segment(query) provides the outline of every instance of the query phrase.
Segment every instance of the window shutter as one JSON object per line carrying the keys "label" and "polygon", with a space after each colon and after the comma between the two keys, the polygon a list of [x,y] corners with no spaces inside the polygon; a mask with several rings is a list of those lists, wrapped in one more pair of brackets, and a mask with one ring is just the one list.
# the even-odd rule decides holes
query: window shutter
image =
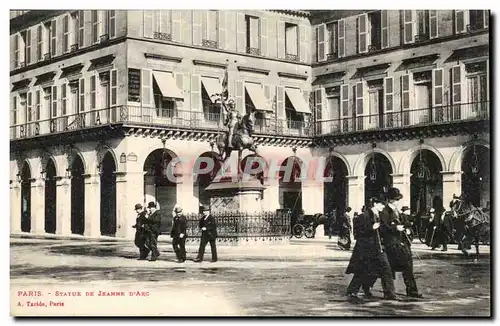
{"label": "window shutter", "polygon": [[364,88],[363,82],[360,82],[356,83],[356,113],[359,117],[359,115],[365,115],[364,95],[365,97]]}
{"label": "window shutter", "polygon": [[184,75],[181,73],[175,73],[176,86],[177,86],[183,95],[183,99],[179,100],[176,100],[176,104],[177,108],[182,110],[184,106],[184,102],[187,92],[184,91]]}
{"label": "window shutter", "polygon": [[32,28],[31,33],[31,62],[32,62],[36,63],[38,60],[38,50],[37,52],[38,46],[38,27],[34,27],[36,28]]}
{"label": "window shutter", "polygon": [[65,116],[67,113],[68,100],[67,95],[68,88],[67,90],[67,84],[63,84],[60,86],[61,90],[61,116]]}
{"label": "window shutter", "polygon": [[153,36],[153,11],[151,10],[144,10],[143,14],[144,18],[143,25],[143,37],[148,38],[152,38]]}
{"label": "window shutter", "polygon": [[406,44],[415,42],[414,41],[415,34],[414,29],[414,19],[415,19],[413,10],[403,10],[404,22],[404,43]]}
{"label": "window shutter", "polygon": [[489,27],[489,18],[490,20],[489,10],[483,10],[483,14],[484,18],[483,19],[484,23],[484,27],[487,28]]}
{"label": "window shutter", "polygon": [[204,18],[203,11],[199,10],[193,10],[193,44],[196,45],[201,46],[202,44],[202,19]]}
{"label": "window shutter", "polygon": [[486,99],[488,102],[487,104],[489,108],[490,94],[490,89],[489,68],[489,60],[486,60]]}
{"label": "window shutter", "polygon": [[55,18],[53,21],[52,19],[50,30],[50,36],[51,40],[50,51],[52,57],[55,57],[57,54],[57,21]]}
{"label": "window shutter", "polygon": [[317,58],[318,62],[325,61],[326,59],[325,39],[326,25],[324,24],[320,24],[322,25],[317,26]]}
{"label": "window shutter", "polygon": [[388,11],[386,10],[382,10],[381,13],[381,48],[385,48],[389,47],[389,18]]}
{"label": "window shutter", "polygon": [[51,118],[53,118],[57,117],[58,107],[58,97],[57,86],[52,86],[52,90],[51,94],[52,100],[52,105]]}
{"label": "window shutter", "polygon": [[79,112],[84,112],[86,108],[85,107],[85,80],[84,78],[80,78],[79,83]]}
{"label": "window shutter", "polygon": [[368,18],[367,14],[363,14],[358,17],[358,52],[361,53],[366,53],[368,50]]}
{"label": "window shutter", "polygon": [[109,23],[109,38],[113,38],[116,37],[116,10],[110,10],[108,11]]}
{"label": "window shutter", "polygon": [[226,15],[226,50],[235,51],[236,51],[237,43],[237,32],[234,27],[235,25],[236,27],[236,14],[235,12],[230,10],[225,10],[227,11],[224,11]]}
{"label": "window shutter", "polygon": [[438,11],[436,10],[429,10],[429,36],[431,39],[439,37],[438,36]]}
{"label": "window shutter", "polygon": [[268,21],[267,19],[263,17],[260,21],[261,27],[260,29],[261,33],[261,40],[260,45],[261,55],[266,56],[268,56]]}
{"label": "window shutter", "polygon": [[95,110],[97,106],[97,79],[96,75],[92,75],[90,78],[90,110]]}
{"label": "window shutter", "polygon": [[[195,74],[191,75],[191,108],[192,110],[201,111],[202,107],[201,102],[202,101],[201,96],[201,79],[199,75],[193,75]],[[210,93],[209,96],[211,95]]]}
{"label": "window shutter", "polygon": [[26,120],[27,122],[31,122],[33,120],[32,103],[32,92],[28,92],[27,95],[27,107]]}
{"label": "window shutter", "polygon": [[341,58],[341,57],[345,57],[345,19],[344,21],[343,19],[338,21],[338,57]]}
{"label": "window shutter", "polygon": [[[432,94],[433,102],[433,106],[442,106],[443,104],[443,95],[444,89],[443,85],[444,85],[443,71],[442,67],[437,69],[433,69],[432,76],[432,80],[433,96]],[[457,99],[461,99],[461,91],[459,91]],[[457,78],[461,78],[457,76],[457,77],[453,76],[452,79],[453,77]],[[459,84],[459,88],[460,90],[460,86]],[[455,93],[454,90],[453,93]]]}
{"label": "window shutter", "polygon": [[[315,99],[314,118],[314,122],[316,127],[315,129],[315,133],[317,134],[321,134],[322,126],[322,122],[321,124],[322,118],[322,108],[324,104],[323,103],[323,88],[318,88],[320,89],[315,90],[314,99]],[[308,103],[308,101],[305,102]]]}
{"label": "window shutter", "polygon": [[246,113],[245,100],[245,94],[244,85],[243,81],[239,80],[235,80],[235,99],[236,109],[243,114]]}
{"label": "window shutter", "polygon": [[462,33],[466,31],[466,19],[465,10],[455,10],[455,32],[458,33]]}
{"label": "window shutter", "polygon": [[272,108],[271,93],[271,89],[269,84],[264,84],[264,93],[266,100],[267,101],[270,108]]}
{"label": "window shutter", "polygon": [[218,18],[218,48],[221,49],[226,49],[226,30],[227,14],[224,10],[220,10],[217,12]]}
{"label": "window shutter", "polygon": [[384,105],[385,111],[393,111],[394,107],[393,108],[394,92],[393,77],[387,77],[385,78],[384,79]]}
{"label": "window shutter", "polygon": [[180,10],[172,10],[172,40],[176,42],[181,42],[181,26],[182,14]]}
{"label": "window shutter", "polygon": [[278,18],[277,25],[277,34],[278,40],[277,45],[278,49],[278,58],[280,58],[284,59],[285,57],[285,23],[281,21]]}
{"label": "window shutter", "polygon": [[411,108],[411,74],[406,74],[401,77],[401,107],[403,111],[406,110],[410,110]]}
{"label": "window shutter", "polygon": [[[462,80],[461,67],[460,65],[456,65],[451,68],[452,90],[452,99],[451,99],[453,104],[459,104],[463,102],[462,99]],[[436,83],[436,85],[439,85],[439,79]]]}
{"label": "window shutter", "polygon": [[285,107],[285,91],[283,86],[279,85],[277,86],[276,87],[276,101],[277,113],[279,118],[282,119],[286,118]]}
{"label": "window shutter", "polygon": [[142,69],[142,82],[141,80],[142,88],[142,105],[145,106],[152,106],[152,71],[149,69]]}
{"label": "window shutter", "polygon": [[299,33],[300,51],[300,55],[299,53],[300,58],[300,62],[304,62],[305,63],[309,62],[309,56],[310,58],[309,49],[309,31],[307,27],[302,25],[300,26],[299,27]]}
{"label": "window shutter", "polygon": [[349,86],[348,84],[344,84],[342,85],[341,86],[340,96],[341,104],[341,109],[342,127],[342,131],[347,132],[351,130],[350,126],[352,126],[352,122],[348,119],[352,117],[352,111],[349,106]]}
{"label": "window shutter", "polygon": [[118,84],[117,75],[117,71],[116,69],[112,69],[110,73],[110,82],[111,88],[110,97],[110,105],[112,106],[116,106],[118,101],[118,87],[117,82]]}
{"label": "window shutter", "polygon": [[237,51],[239,52],[246,53],[246,26],[245,15],[241,13],[237,13],[236,15],[237,23]]}
{"label": "window shutter", "polygon": [[35,117],[35,121],[41,120],[40,119],[40,109],[41,101],[40,94],[40,90],[36,90],[35,97],[35,114],[34,112]]}
{"label": "window shutter", "polygon": [[93,28],[92,27],[92,11],[87,10],[86,12],[85,10],[84,21],[85,28],[84,46],[90,46],[92,43],[92,32]]}

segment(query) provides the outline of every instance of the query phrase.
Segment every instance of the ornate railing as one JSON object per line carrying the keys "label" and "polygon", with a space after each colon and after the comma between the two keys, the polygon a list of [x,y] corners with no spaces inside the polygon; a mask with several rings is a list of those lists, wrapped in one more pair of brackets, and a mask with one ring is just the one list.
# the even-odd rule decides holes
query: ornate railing
{"label": "ornate railing", "polygon": [[247,47],[246,49],[246,53],[249,54],[256,55],[260,55],[260,53],[261,53],[259,48]]}
{"label": "ornate railing", "polygon": [[218,47],[218,42],[216,41],[204,39],[202,39],[202,46],[205,47],[217,49]]}
{"label": "ornate railing", "polygon": [[165,41],[172,41],[172,37],[170,33],[154,32],[153,34],[153,38]]}
{"label": "ornate railing", "polygon": [[[116,106],[111,108],[88,111],[74,114],[15,125],[10,127],[10,139],[16,139],[27,138],[50,133],[79,130],[108,124],[119,123],[128,123],[132,124],[136,123],[154,126],[169,127],[176,128],[181,127],[195,129],[225,130],[219,113],[212,113],[200,111],[174,110],[162,110],[154,108],[137,106]],[[254,134],[261,134],[291,136],[312,136],[312,124],[300,121],[270,118],[268,119],[256,119],[254,126]]]}
{"label": "ornate railing", "polygon": [[378,130],[405,128],[419,126],[427,126],[465,121],[486,120],[490,119],[490,102],[473,102],[475,103],[455,104],[453,105],[392,112],[388,112],[381,114],[367,115],[315,122],[316,126],[316,135],[327,134],[341,134],[361,131]]}
{"label": "ornate railing", "polygon": [[333,52],[335,53],[328,53],[327,56],[327,61],[333,61],[338,59],[339,58],[338,56],[338,52]]}
{"label": "ornate railing", "polygon": [[[282,240],[288,238],[291,233],[291,213],[288,211],[282,211],[274,212],[270,211],[268,212],[251,213],[235,212],[229,212],[212,214],[216,220],[218,240],[226,242],[251,241],[269,241]],[[201,231],[199,227],[200,214],[187,214],[187,241],[198,241],[201,236]]]}
{"label": "ornate railing", "polygon": [[286,53],[285,58],[285,60],[294,61],[299,61],[299,57],[298,55]]}

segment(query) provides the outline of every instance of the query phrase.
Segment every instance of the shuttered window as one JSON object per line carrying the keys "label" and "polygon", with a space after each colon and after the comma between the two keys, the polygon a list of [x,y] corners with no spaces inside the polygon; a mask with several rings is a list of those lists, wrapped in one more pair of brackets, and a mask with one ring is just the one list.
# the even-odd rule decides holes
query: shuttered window
{"label": "shuttered window", "polygon": [[52,89],[52,111],[51,116],[52,118],[57,117],[58,107],[58,95],[57,86],[53,86]]}
{"label": "shuttered window", "polygon": [[384,78],[384,105],[385,111],[393,111],[394,90],[393,83],[393,77],[388,77]]}
{"label": "shuttered window", "polygon": [[385,48],[389,47],[389,23],[388,10],[382,10],[381,13],[381,48]]}
{"label": "shuttered window", "polygon": [[111,106],[116,106],[117,104],[117,99],[118,93],[117,95],[118,89],[117,70],[111,70],[110,74],[111,96],[110,102]]}
{"label": "shuttered window", "polygon": [[415,19],[413,10],[403,10],[404,24],[404,43],[406,44],[415,42],[414,41],[415,32],[414,29],[414,19]]}
{"label": "shuttered window", "polygon": [[28,92],[27,95],[27,114],[26,112],[27,118],[27,122],[31,122],[33,119],[32,102],[32,92]]}
{"label": "shuttered window", "polygon": [[91,43],[94,44],[98,42],[99,40],[99,26],[98,11],[96,10],[92,10],[91,13]]}
{"label": "shuttered window", "polygon": [[436,10],[429,10],[429,28],[430,26],[429,32],[429,36],[431,39],[439,37],[438,36],[438,11]]}
{"label": "shuttered window", "polygon": [[63,18],[63,53],[65,53],[69,52],[70,43],[70,39],[69,20],[69,16],[67,15],[66,14]]}
{"label": "shuttered window", "polygon": [[142,82],[141,80],[142,88],[142,104],[148,106],[152,104],[152,74],[151,70],[147,69],[142,69]]}
{"label": "shuttered window", "polygon": [[338,57],[345,57],[345,20],[339,20],[338,23]]}
{"label": "shuttered window", "polygon": [[37,28],[37,61],[41,61],[43,58],[43,26],[41,25],[40,24]]}
{"label": "shuttered window", "polygon": [[322,25],[317,26],[316,30],[317,34],[317,60],[320,62],[326,60],[325,39],[326,29],[326,25],[322,24]]}
{"label": "shuttered window", "polygon": [[401,77],[401,99],[402,103],[401,106],[403,110],[409,110],[410,108],[410,76],[411,75],[407,74]]}
{"label": "shuttered window", "polygon": [[201,79],[199,75],[191,75],[191,108],[194,110],[201,110]]}
{"label": "shuttered window", "polygon": [[96,108],[97,101],[96,86],[96,76],[94,75],[93,74],[90,78],[90,109],[92,110]]}
{"label": "shuttered window", "polygon": [[79,81],[79,111],[81,112],[85,111],[85,79],[83,78],[82,77]]}
{"label": "shuttered window", "polygon": [[25,64],[28,65],[31,63],[31,57],[32,45],[31,34],[31,30],[28,29],[26,32],[25,41]]}
{"label": "shuttered window", "polygon": [[285,118],[286,117],[285,108],[285,90],[283,86],[278,86],[280,85],[276,86],[276,103],[278,116],[281,118]]}
{"label": "shuttered window", "polygon": [[268,56],[268,20],[265,18],[261,18],[260,22],[261,26],[261,33],[260,37],[261,41],[260,46],[261,51],[261,55],[266,56]]}
{"label": "shuttered window", "polygon": [[85,11],[81,10],[78,13],[78,47],[80,48],[84,47],[85,29]]}
{"label": "shuttered window", "polygon": [[61,115],[63,116],[67,114],[67,86],[68,85],[64,84],[60,86],[61,90]]}
{"label": "shuttered window", "polygon": [[465,16],[466,11],[464,10],[455,10],[455,32],[458,33],[462,33],[466,31],[466,14]]}
{"label": "shuttered window", "polygon": [[243,81],[240,81],[236,80],[235,83],[235,100],[236,108],[238,111],[243,113],[246,112],[245,101],[245,91]]}
{"label": "shuttered window", "polygon": [[443,104],[443,95],[444,89],[443,70],[442,68],[438,68],[433,70],[432,78],[433,94],[433,105],[436,106],[442,106]]}
{"label": "shuttered window", "polygon": [[41,106],[41,101],[40,90],[37,90],[35,94],[35,119],[36,121],[40,120]]}
{"label": "shuttered window", "polygon": [[116,11],[114,10],[108,10],[109,28],[109,34],[108,32],[109,38],[113,38],[116,37]]}
{"label": "shuttered window", "polygon": [[361,53],[366,53],[368,50],[368,16],[367,14],[363,14],[358,17],[358,52]]}

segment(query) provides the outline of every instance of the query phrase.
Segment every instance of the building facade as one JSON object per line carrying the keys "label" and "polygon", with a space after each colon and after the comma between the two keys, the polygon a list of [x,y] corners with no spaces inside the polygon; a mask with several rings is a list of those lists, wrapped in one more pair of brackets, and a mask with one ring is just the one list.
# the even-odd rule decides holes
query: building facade
{"label": "building facade", "polygon": [[[213,97],[226,86],[240,113],[257,110],[254,135],[260,156],[266,161],[292,166],[301,173],[314,158],[326,158],[325,174],[334,177],[329,181],[295,178],[288,181],[270,176],[261,179],[265,187],[261,203],[267,211],[286,208],[311,214],[350,207],[358,212],[372,194],[391,184],[399,187],[413,212],[428,209],[434,196],[441,196],[447,204],[455,192],[482,206],[489,198],[489,12],[485,11],[325,11],[249,10],[245,11],[201,10],[92,10],[76,11],[30,11],[11,16],[10,171],[11,233],[131,237],[135,220],[134,203],[156,201],[168,213],[177,202],[187,212],[197,212],[199,204],[210,202],[206,189],[214,175],[193,172],[201,157],[216,157],[215,138],[223,130],[220,106]],[[183,157],[182,164],[168,165],[174,159]],[[166,178],[167,168],[175,178]]]}

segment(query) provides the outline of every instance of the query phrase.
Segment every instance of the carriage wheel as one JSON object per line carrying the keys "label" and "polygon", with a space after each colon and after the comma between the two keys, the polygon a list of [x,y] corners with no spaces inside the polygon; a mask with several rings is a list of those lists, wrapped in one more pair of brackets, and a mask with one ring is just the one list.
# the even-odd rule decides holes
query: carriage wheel
{"label": "carriage wheel", "polygon": [[303,234],[304,230],[304,229],[303,225],[299,224],[297,224],[293,226],[292,231],[293,235],[297,238],[301,238]]}
{"label": "carriage wheel", "polygon": [[306,238],[314,238],[314,231],[313,227],[310,226],[305,229],[305,234]]}

